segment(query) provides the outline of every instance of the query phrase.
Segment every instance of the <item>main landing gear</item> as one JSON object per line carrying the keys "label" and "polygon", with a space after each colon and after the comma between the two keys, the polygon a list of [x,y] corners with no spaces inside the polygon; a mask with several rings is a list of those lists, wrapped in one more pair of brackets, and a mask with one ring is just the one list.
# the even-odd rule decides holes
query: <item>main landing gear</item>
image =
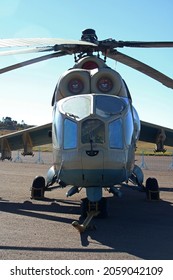
{"label": "main landing gear", "polygon": [[45,187],[45,180],[43,176],[37,176],[34,180],[32,184],[31,191],[31,199],[42,199],[44,197]]}

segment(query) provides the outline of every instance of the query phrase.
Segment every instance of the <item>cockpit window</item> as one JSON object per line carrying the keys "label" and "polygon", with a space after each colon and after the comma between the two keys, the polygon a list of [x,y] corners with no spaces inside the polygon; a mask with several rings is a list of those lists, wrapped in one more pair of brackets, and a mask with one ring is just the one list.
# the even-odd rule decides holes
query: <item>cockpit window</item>
{"label": "cockpit window", "polygon": [[82,135],[81,137],[82,143],[90,143],[91,141],[94,143],[104,143],[105,141],[105,128],[104,124],[101,120],[95,119],[86,119],[82,124],[82,132],[81,130]]}
{"label": "cockpit window", "polygon": [[77,98],[75,97],[70,98],[65,100],[64,101],[62,104],[62,109],[66,115],[67,115],[76,119],[77,120],[82,119],[90,115],[91,109],[91,97],[89,96],[78,96]]}
{"label": "cockpit window", "polygon": [[120,119],[119,119],[112,121],[109,125],[109,144],[110,148],[118,149],[122,149],[123,148],[123,144],[122,127],[122,120]]}
{"label": "cockpit window", "polygon": [[77,147],[77,124],[74,122],[68,119],[65,119],[64,122],[64,149],[73,149]]}
{"label": "cockpit window", "polygon": [[126,144],[129,145],[130,145],[132,140],[134,129],[133,120],[131,112],[129,111],[126,116],[125,119],[125,136]]}
{"label": "cockpit window", "polygon": [[95,97],[96,99],[95,103],[96,109],[96,114],[102,117],[107,118],[108,118],[113,115],[120,113],[124,110],[125,106],[124,102],[118,97],[112,96],[106,96],[100,95]]}

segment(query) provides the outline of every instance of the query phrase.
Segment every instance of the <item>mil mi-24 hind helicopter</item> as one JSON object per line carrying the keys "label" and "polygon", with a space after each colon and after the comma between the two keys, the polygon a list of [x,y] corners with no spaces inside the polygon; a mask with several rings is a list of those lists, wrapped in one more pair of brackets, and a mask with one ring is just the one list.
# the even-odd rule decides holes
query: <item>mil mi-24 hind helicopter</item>
{"label": "mil mi-24 hind helicopter", "polygon": [[[53,52],[48,55],[26,61],[0,69],[1,74],[9,71],[48,59],[73,54],[75,59],[75,65],[64,73],[60,78],[57,84],[52,98],[53,114],[53,123],[27,129],[0,137],[0,150],[2,159],[11,158],[11,151],[24,148],[23,155],[32,155],[32,147],[53,142],[53,166],[49,169],[46,179],[40,175],[34,179],[31,192],[32,198],[43,197],[46,190],[56,188],[55,183],[59,187],[71,186],[66,195],[71,196],[78,192],[82,188],[86,188],[86,197],[83,201],[83,213],[88,215],[83,226],[74,221],[73,225],[81,232],[85,229],[93,216],[106,214],[106,200],[103,196],[103,190],[107,190],[111,193],[119,195],[118,186],[126,182],[131,181],[137,186],[143,187],[143,172],[135,163],[135,156],[136,144],[138,140],[156,143],[156,151],[165,152],[164,145],[173,146],[173,130],[144,122],[140,122],[136,109],[132,106],[132,99],[127,86],[120,74],[106,65],[107,57],[127,65],[153,78],[169,88],[173,88],[173,80],[147,65],[117,51],[117,47],[173,47],[173,42],[152,42],[118,41],[111,39],[99,41],[93,29],[85,29],[80,41],[71,40],[35,38],[31,39],[1,39],[0,48],[15,47],[21,47],[17,50],[3,50],[0,55],[5,55],[40,52]],[[100,58],[100,53],[104,55],[104,59]]]}

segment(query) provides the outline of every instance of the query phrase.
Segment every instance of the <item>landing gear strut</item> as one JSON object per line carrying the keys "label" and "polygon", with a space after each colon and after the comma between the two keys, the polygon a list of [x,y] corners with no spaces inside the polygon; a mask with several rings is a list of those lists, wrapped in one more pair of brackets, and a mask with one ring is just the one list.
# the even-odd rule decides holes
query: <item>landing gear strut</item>
{"label": "landing gear strut", "polygon": [[92,219],[99,214],[99,211],[90,211],[92,212],[88,212],[87,216],[83,223],[84,224],[79,224],[79,222],[75,221],[72,222],[72,226],[77,229],[80,233],[84,232],[88,227],[89,229],[89,224]]}
{"label": "landing gear strut", "polygon": [[92,219],[97,216],[98,217],[106,217],[107,215],[106,198],[102,198],[100,201],[96,202],[91,202],[87,198],[83,199],[81,207],[82,211],[82,216],[86,218],[82,224],[79,224],[79,222],[75,221],[72,222],[72,226],[77,229],[80,233],[84,232],[85,230],[91,228],[91,226],[89,225]]}

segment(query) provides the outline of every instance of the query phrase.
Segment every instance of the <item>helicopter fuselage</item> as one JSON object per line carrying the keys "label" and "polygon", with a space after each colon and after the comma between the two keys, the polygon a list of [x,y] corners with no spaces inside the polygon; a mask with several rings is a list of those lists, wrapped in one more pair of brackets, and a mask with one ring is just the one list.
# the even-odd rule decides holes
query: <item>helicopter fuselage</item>
{"label": "helicopter fuselage", "polygon": [[[107,67],[105,63],[100,59],[94,56],[84,58],[62,76],[55,90],[53,101],[53,120],[52,127],[53,155],[54,165],[48,173],[48,184],[51,180],[52,174],[65,185],[71,185],[77,187],[86,187],[88,199],[92,201],[100,200],[102,193],[102,188],[116,185],[128,180],[134,168],[134,159],[136,144],[139,135],[140,127],[139,118],[137,113],[132,104],[131,98],[127,87],[120,75],[115,71]],[[94,68],[95,69],[86,69],[84,68]]]}

